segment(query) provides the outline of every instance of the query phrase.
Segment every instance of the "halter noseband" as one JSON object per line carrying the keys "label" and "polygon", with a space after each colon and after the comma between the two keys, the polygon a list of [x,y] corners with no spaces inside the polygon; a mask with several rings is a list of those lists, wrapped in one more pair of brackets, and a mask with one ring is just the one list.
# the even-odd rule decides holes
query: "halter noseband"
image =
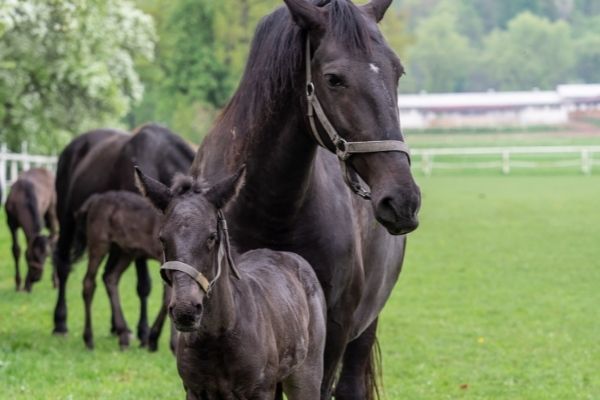
{"label": "halter noseband", "polygon": [[[308,109],[307,114],[310,123],[312,135],[320,146],[335,153],[340,161],[340,164],[345,181],[353,192],[363,198],[370,199],[371,195],[370,191],[362,184],[358,173],[346,162],[353,154],[366,153],[389,152],[395,151],[404,153],[407,156],[410,164],[410,153],[408,145],[404,142],[399,140],[388,140],[370,141],[350,142],[340,137],[336,130],[327,117],[316,95],[314,83],[312,82],[311,65],[310,39],[307,35],[306,44],[306,94],[308,102]],[[315,121],[315,114],[320,123],[328,136],[335,149],[333,152],[323,141],[317,129]]]}
{"label": "halter noseband", "polygon": [[162,279],[171,287],[172,283],[166,273],[169,270],[183,272],[192,278],[208,296],[216,282],[221,275],[223,262],[226,260],[233,272],[236,278],[240,279],[239,273],[231,255],[231,249],[227,224],[221,209],[217,213],[217,233],[219,245],[217,253],[217,272],[214,278],[209,281],[204,274],[188,264],[180,261],[170,261],[166,262],[161,266],[160,271]]}

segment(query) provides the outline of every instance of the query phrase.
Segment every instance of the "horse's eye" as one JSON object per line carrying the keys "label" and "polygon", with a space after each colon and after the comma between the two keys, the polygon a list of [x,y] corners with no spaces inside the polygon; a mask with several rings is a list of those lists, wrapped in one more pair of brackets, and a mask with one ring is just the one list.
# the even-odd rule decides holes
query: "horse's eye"
{"label": "horse's eye", "polygon": [[207,239],[207,246],[209,249],[213,247],[217,239],[217,234],[216,232],[212,232]]}
{"label": "horse's eye", "polygon": [[343,80],[340,76],[333,74],[325,74],[325,79],[329,87],[334,88],[340,87],[344,86],[344,82]]}

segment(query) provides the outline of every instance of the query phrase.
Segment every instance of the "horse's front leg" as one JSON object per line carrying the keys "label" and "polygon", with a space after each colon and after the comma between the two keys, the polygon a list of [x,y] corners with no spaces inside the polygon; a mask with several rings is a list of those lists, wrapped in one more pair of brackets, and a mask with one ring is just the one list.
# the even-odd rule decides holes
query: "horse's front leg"
{"label": "horse's front leg", "polygon": [[[171,290],[169,286],[163,283],[163,295],[162,300],[161,307],[157,316],[150,330],[148,341],[148,349],[151,351],[156,351],[158,348],[158,343],[165,321],[167,317],[167,310],[168,304],[170,300],[170,294]],[[172,342],[174,338],[172,336],[171,340]]]}
{"label": "horse's front leg", "polygon": [[140,316],[137,328],[137,335],[142,347],[145,347],[148,343],[149,332],[148,321],[147,301],[151,290],[151,280],[146,259],[142,258],[135,260],[137,279],[137,293],[140,300]]}
{"label": "horse's front leg", "polygon": [[18,241],[17,227],[16,229],[11,223],[9,226],[11,232],[12,240],[12,252],[15,264],[15,281],[16,291],[19,291],[21,287],[21,278],[19,265],[21,250]]}
{"label": "horse's front leg", "polygon": [[349,329],[350,324],[332,320],[332,318],[328,318],[327,325],[327,334],[324,354],[323,375],[323,379],[321,387],[321,400],[328,400],[332,398],[334,385],[338,367],[341,362],[348,340],[350,334]]}
{"label": "horse's front leg", "polygon": [[376,343],[376,338],[377,318],[360,336],[349,343],[344,354],[342,369],[339,378],[335,391],[335,400],[368,400],[376,398],[377,390],[378,362],[377,358],[373,352],[378,350],[374,347]]}

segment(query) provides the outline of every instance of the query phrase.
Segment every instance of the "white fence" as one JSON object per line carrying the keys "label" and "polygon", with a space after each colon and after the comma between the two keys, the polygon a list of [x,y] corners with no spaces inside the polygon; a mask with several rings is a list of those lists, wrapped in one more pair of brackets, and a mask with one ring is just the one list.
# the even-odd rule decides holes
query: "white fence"
{"label": "white fence", "polygon": [[600,146],[537,146],[535,147],[487,147],[465,148],[443,148],[413,149],[412,153],[415,159],[413,166],[421,169],[425,175],[431,175],[434,169],[453,169],[457,170],[472,169],[496,169],[507,175],[515,168],[533,168],[537,169],[544,168],[552,169],[563,168],[578,168],[584,175],[590,175],[594,165],[600,165]]}
{"label": "white fence", "polygon": [[57,157],[53,156],[37,155],[28,154],[26,142],[22,146],[21,153],[9,153],[5,144],[0,147],[0,187],[2,190],[2,202],[5,199],[9,188],[12,183],[17,180],[19,173],[35,167],[43,167],[53,171],[55,171],[57,161]]}

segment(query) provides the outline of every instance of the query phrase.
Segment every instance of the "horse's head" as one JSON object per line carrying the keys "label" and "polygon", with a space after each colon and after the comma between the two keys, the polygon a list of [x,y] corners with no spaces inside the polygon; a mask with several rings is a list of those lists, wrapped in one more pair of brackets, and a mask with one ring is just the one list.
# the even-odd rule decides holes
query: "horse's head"
{"label": "horse's head", "polygon": [[218,279],[226,279],[227,271],[221,271],[218,254],[222,244],[222,222],[218,219],[219,212],[234,196],[239,188],[241,172],[209,188],[188,177],[178,178],[171,189],[146,175],[136,168],[136,181],[140,190],[164,215],[159,238],[163,247],[165,262],[161,271],[164,280],[173,287],[170,303],[168,307],[169,313],[179,331],[191,331],[199,329],[204,309],[204,299],[210,294]]}
{"label": "horse's head", "polygon": [[37,235],[31,241],[28,245],[26,252],[26,259],[28,266],[28,271],[25,282],[25,290],[30,292],[33,283],[37,282],[41,279],[46,258],[50,251],[50,241],[47,236]]}
{"label": "horse's head", "polygon": [[[392,0],[373,0],[368,4],[358,7],[346,0],[323,0],[316,4],[308,0],[284,0],[293,19],[307,34],[310,39],[310,78],[314,92],[320,103],[327,118],[338,135],[347,142],[403,141],[397,102],[398,82],[404,71],[399,59],[387,44],[377,26]],[[345,164],[354,171],[370,186],[372,202],[377,219],[392,234],[403,234],[413,231],[418,225],[417,215],[420,205],[420,191],[411,174],[408,152],[385,150],[351,155]],[[316,129],[323,144],[331,150],[336,151],[320,118]]]}

